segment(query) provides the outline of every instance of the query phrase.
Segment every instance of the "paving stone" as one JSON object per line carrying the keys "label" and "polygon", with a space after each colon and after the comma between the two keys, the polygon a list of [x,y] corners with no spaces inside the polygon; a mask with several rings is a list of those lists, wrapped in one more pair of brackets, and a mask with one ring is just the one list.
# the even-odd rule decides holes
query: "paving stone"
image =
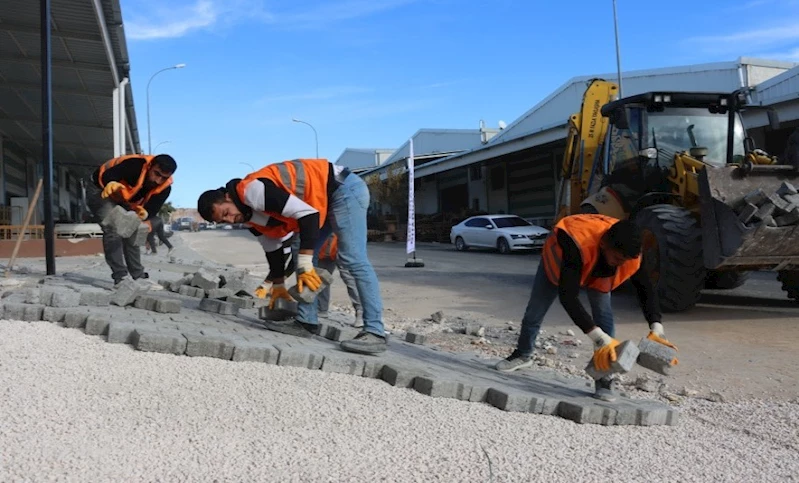
{"label": "paving stone", "polygon": [[129,280],[124,282],[117,287],[111,298],[111,304],[113,304],[122,307],[132,304],[143,291],[133,280]]}
{"label": "paving stone", "polygon": [[230,296],[233,296],[234,292],[229,289],[225,288],[215,288],[207,291],[207,297],[213,299],[223,299]]}
{"label": "paving stone", "polygon": [[371,361],[367,360],[364,365],[364,370],[362,374],[362,377],[378,379],[381,379],[382,371],[385,364],[382,362],[375,361]]}
{"label": "paving stone", "polygon": [[758,207],[753,204],[746,204],[744,208],[739,212],[738,219],[742,222],[740,223],[746,224],[750,222],[754,216],[758,211]]}
{"label": "paving stone", "polygon": [[218,288],[220,280],[218,275],[203,268],[200,268],[194,275],[191,281],[191,285],[195,287],[201,288],[206,291],[213,289]]}
{"label": "paving stone", "polygon": [[219,313],[220,308],[221,304],[221,301],[214,299],[202,299],[199,304],[199,309],[206,312]]}
{"label": "paving stone", "polygon": [[591,403],[580,403],[568,401],[561,401],[558,407],[557,415],[563,418],[582,424],[591,423],[589,424],[615,425],[618,411],[609,407],[605,407]]}
{"label": "paving stone", "polygon": [[194,292],[195,292],[194,287],[192,287],[188,285],[181,285],[178,291],[179,294],[187,296],[193,296]]}
{"label": "paving stone", "polygon": [[89,314],[85,311],[72,310],[66,313],[64,319],[64,326],[68,328],[84,328]]}
{"label": "paving stone", "polygon": [[471,387],[458,382],[437,378],[420,376],[415,378],[413,388],[418,392],[433,397],[450,398],[468,401],[471,394]]}
{"label": "paving stone", "polygon": [[255,300],[241,297],[233,296],[227,296],[224,301],[231,303],[239,309],[241,310],[254,308],[255,304]]}
{"label": "paving stone", "polygon": [[555,414],[559,405],[560,401],[556,399],[546,398],[536,394],[492,387],[487,393],[486,402],[499,409],[511,412],[527,412],[539,414]]}
{"label": "paving stone", "polygon": [[157,302],[157,299],[153,297],[143,295],[139,295],[134,301],[133,306],[138,309],[147,310],[151,311],[154,310]]}
{"label": "paving stone", "polygon": [[355,337],[359,332],[357,329],[344,328],[340,327],[333,326],[329,326],[327,333],[325,334],[325,338],[335,341],[349,340]]}
{"label": "paving stone", "polygon": [[302,367],[315,370],[321,368],[323,361],[323,356],[316,354],[305,349],[298,348],[285,345],[275,345],[276,349],[278,349],[279,353],[278,361],[277,365],[282,366]]}
{"label": "paving stone", "polygon": [[102,314],[91,314],[87,316],[85,323],[84,332],[89,335],[107,335],[110,324],[110,317]]}
{"label": "paving stone", "polygon": [[321,370],[325,372],[340,373],[360,376],[363,374],[365,362],[359,359],[328,355],[324,357]]}
{"label": "paving stone", "polygon": [[[218,311],[219,314],[224,315],[238,315],[238,307],[231,303],[227,302],[220,301]],[[208,300],[210,299],[205,299]]]}
{"label": "paving stone", "polygon": [[29,288],[24,291],[25,299],[22,303],[31,304],[41,304],[41,290],[37,288]]}
{"label": "paving stone", "polygon": [[639,354],[637,358],[637,362],[640,366],[664,375],[670,375],[672,371],[673,367],[670,363],[676,358],[677,353],[674,349],[650,340],[645,337],[638,342]]}
{"label": "paving stone", "polygon": [[758,206],[766,201],[768,198],[764,191],[761,189],[757,189],[744,196],[744,202],[752,204]]}
{"label": "paving stone", "polygon": [[118,205],[115,205],[100,223],[101,226],[110,228],[122,238],[127,238],[136,233],[139,228],[141,221],[135,212],[129,211]]}
{"label": "paving stone", "polygon": [[63,322],[64,318],[66,314],[67,310],[66,308],[50,307],[44,307],[42,315],[42,320],[52,322],[58,323]]}
{"label": "paving stone", "polygon": [[419,345],[423,345],[426,340],[426,335],[419,334],[412,332],[407,332],[405,338],[406,342],[407,342]]}
{"label": "paving stone", "polygon": [[593,357],[589,362],[585,369],[587,374],[596,380],[609,375],[617,373],[625,373],[630,371],[635,365],[640,353],[637,345],[632,340],[626,340],[616,347],[617,360],[611,363],[611,368],[607,371],[600,371],[594,368]]}
{"label": "paving stone", "polygon": [[384,381],[395,387],[408,388],[412,388],[416,377],[424,376],[420,370],[403,366],[395,363],[393,363],[384,365],[380,374],[380,378]]}
{"label": "paving stone", "polygon": [[148,352],[154,352],[181,355],[185,352],[187,345],[187,339],[179,331],[164,331],[137,327],[133,332],[132,339],[132,343],[137,350]]}
{"label": "paving stone", "polygon": [[171,299],[159,298],[157,302],[154,310],[159,313],[178,313],[181,311],[182,305],[180,301]]}
{"label": "paving stone", "polygon": [[81,293],[71,290],[58,290],[50,292],[47,296],[45,304],[49,306],[63,308],[72,307],[76,307],[80,305]]}
{"label": "paving stone", "polygon": [[193,357],[210,357],[231,360],[234,352],[234,343],[228,338],[216,335],[207,335],[188,332],[183,332],[183,336],[186,338],[187,342],[185,349],[185,355]]}
{"label": "paving stone", "polygon": [[240,361],[263,362],[269,364],[278,364],[279,351],[271,344],[265,340],[238,339],[234,341],[234,350],[232,358],[233,361]]}
{"label": "paving stone", "polygon": [[111,293],[106,291],[86,290],[82,290],[81,293],[79,305],[86,306],[95,306],[100,307],[110,305]]}
{"label": "paving stone", "polygon": [[111,343],[132,344],[134,340],[134,333],[137,328],[141,328],[143,326],[137,323],[121,321],[111,321],[108,326],[107,331],[107,342]]}
{"label": "paving stone", "polygon": [[42,318],[44,306],[40,304],[29,304],[7,303],[4,306],[4,318],[7,319],[25,321],[42,321]]}

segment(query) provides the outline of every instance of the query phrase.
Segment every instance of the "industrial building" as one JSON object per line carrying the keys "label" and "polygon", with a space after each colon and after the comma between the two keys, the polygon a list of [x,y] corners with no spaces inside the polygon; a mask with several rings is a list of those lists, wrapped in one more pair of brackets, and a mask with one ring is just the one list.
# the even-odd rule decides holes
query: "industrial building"
{"label": "industrial building", "polygon": [[[536,220],[546,227],[551,221],[555,211],[556,184],[565,146],[568,117],[579,110],[585,90],[592,79],[601,78],[614,81],[618,75],[608,73],[572,78],[506,127],[447,156],[442,156],[430,149],[442,150],[435,145],[415,145],[415,201],[417,214],[430,214],[470,209],[496,213],[511,213]],[[771,132],[765,112],[744,114],[744,124],[757,146],[775,154],[781,154],[788,136],[799,124],[799,64],[762,59],[740,58],[736,61],[672,67],[622,73],[623,97],[651,91],[731,92],[741,88],[750,88],[753,104],[772,107],[776,110],[782,123],[779,130]],[[402,146],[382,164],[362,171],[361,176],[384,172],[394,162],[407,163],[407,151]]]}

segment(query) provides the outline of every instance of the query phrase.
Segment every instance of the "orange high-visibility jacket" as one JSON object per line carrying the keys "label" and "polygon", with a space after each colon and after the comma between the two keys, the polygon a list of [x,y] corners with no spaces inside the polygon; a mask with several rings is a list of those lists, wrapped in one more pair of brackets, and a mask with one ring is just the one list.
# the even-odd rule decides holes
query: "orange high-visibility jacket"
{"label": "orange high-visibility jacket", "polygon": [[295,219],[288,223],[282,223],[278,225],[270,225],[266,226],[250,222],[244,223],[268,238],[281,239],[293,232],[296,233],[300,231]]}
{"label": "orange high-visibility jacket", "polygon": [[155,156],[151,155],[134,154],[121,156],[109,160],[100,167],[97,180],[101,188],[104,188],[106,183],[103,182],[103,176],[106,170],[111,168],[131,159],[144,159],[144,166],[135,185],[131,186],[124,180],[117,181],[122,184],[124,188],[119,191],[124,201],[129,203],[132,207],[143,207],[154,196],[162,192],[173,183],[173,177],[171,176],[158,186],[151,190],[140,199],[135,202],[130,201],[142,188],[145,182],[147,173],[152,162]]}
{"label": "orange high-visibility jacket", "polygon": [[555,285],[559,283],[562,258],[562,250],[557,240],[558,231],[562,231],[569,235],[578,247],[582,258],[581,287],[589,288],[602,292],[611,292],[637,272],[641,263],[641,256],[625,262],[616,268],[615,276],[604,278],[591,277],[591,273],[600,257],[600,240],[609,228],[619,220],[608,216],[596,214],[580,214],[565,217],[556,224],[545,243],[542,254],[542,261],[549,281]]}
{"label": "orange high-visibility jacket", "polygon": [[[244,200],[247,186],[260,178],[269,179],[278,187],[295,196],[314,208],[319,212],[319,223],[320,229],[326,220],[328,208],[328,181],[330,170],[330,163],[323,159],[298,159],[269,165],[247,176],[239,182],[236,188],[237,194],[240,200]],[[265,212],[267,214],[291,226],[296,220],[286,218],[279,213]]]}
{"label": "orange high-visibility jacket", "polygon": [[319,260],[336,260],[338,250],[337,245],[337,238],[336,234],[331,234],[333,235],[329,236],[320,249],[318,256]]}

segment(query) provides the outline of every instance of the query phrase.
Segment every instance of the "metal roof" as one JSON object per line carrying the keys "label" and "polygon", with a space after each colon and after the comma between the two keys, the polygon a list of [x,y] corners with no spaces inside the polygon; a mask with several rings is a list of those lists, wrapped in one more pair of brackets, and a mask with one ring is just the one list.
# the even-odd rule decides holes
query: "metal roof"
{"label": "metal roof", "polygon": [[[614,80],[618,77],[614,74],[583,76],[572,78],[521,116],[486,144],[465,152],[458,153],[416,168],[415,175],[421,177],[482,161],[525,149],[542,145],[565,138],[567,134],[565,127],[568,117],[579,109],[582,97],[591,80],[597,78]],[[623,96],[627,97],[653,90],[676,90],[694,92],[731,92],[743,86],[754,86],[799,65],[795,63],[742,57],[735,61],[702,64],[636,71],[623,72]]]}
{"label": "metal roof", "polygon": [[799,65],[781,74],[759,84],[756,88],[754,94],[754,101],[766,106],[782,103],[782,102],[799,100]]}
{"label": "metal roof", "polygon": [[[130,67],[119,0],[51,0],[52,29],[51,36],[54,164],[93,167],[113,157],[114,152],[113,123],[113,91],[119,81],[129,76]],[[39,158],[42,146],[41,133],[41,51],[39,3],[31,0],[6,0],[0,15],[0,135],[22,146],[35,158]],[[128,145],[127,152],[140,152],[139,137],[131,87],[128,83],[125,89]]]}

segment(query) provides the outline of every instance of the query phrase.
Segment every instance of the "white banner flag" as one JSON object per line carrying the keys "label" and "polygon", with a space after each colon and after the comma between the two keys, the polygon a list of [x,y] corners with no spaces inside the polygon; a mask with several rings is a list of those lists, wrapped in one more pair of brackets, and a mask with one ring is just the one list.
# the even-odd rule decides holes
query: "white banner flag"
{"label": "white banner flag", "polygon": [[407,163],[408,177],[408,215],[406,251],[409,254],[415,251],[415,217],[414,170],[414,158],[413,139],[411,139],[409,143],[409,154]]}

